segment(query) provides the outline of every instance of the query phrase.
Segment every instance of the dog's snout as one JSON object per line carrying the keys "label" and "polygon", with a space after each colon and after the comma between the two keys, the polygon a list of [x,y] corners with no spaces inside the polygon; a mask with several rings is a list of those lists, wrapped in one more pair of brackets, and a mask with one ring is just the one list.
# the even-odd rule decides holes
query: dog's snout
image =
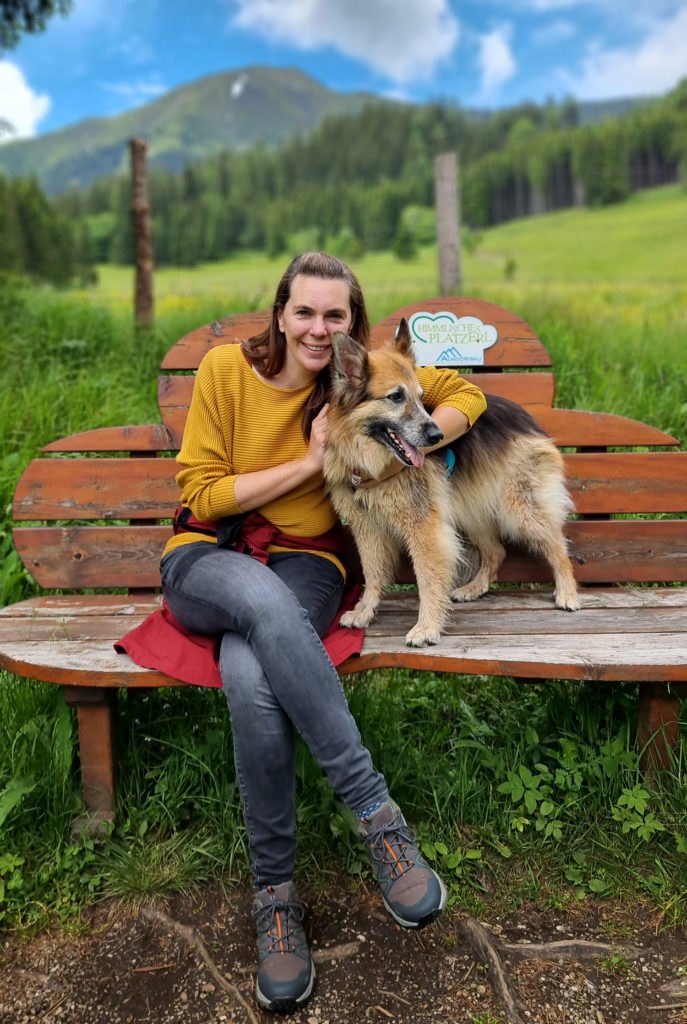
{"label": "dog's snout", "polygon": [[431,447],[441,442],[444,435],[437,425],[432,420],[426,429],[426,446]]}

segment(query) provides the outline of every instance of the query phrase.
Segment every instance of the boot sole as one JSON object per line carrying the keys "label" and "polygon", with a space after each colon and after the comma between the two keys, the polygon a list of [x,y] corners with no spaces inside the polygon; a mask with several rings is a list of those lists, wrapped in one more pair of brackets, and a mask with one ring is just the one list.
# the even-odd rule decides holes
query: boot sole
{"label": "boot sole", "polygon": [[309,999],[313,991],[316,977],[315,972],[314,963],[311,962],[311,972],[307,988],[298,997],[284,997],[272,999],[267,998],[261,991],[259,986],[259,982],[256,978],[256,998],[259,1004],[262,1008],[272,1012],[283,1013],[291,1012],[299,1007]]}
{"label": "boot sole", "polygon": [[435,908],[427,914],[418,920],[414,921],[407,920],[401,917],[389,904],[382,895],[383,901],[389,913],[396,923],[407,929],[420,930],[427,926],[439,917],[445,908],[447,900],[447,894],[446,889],[441,878],[437,875],[437,879],[439,883],[441,894],[439,906]]}

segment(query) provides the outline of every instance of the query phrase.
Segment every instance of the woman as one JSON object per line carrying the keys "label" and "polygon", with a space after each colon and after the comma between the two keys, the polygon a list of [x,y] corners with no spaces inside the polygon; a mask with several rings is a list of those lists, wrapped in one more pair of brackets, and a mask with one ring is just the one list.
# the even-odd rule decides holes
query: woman
{"label": "woman", "polygon": [[[371,855],[387,908],[399,925],[418,929],[435,918],[446,904],[444,884],[423,859],[399,809],[390,799],[385,780],[374,768],[346,702],[340,679],[320,639],[334,619],[344,594],[346,568],[336,539],[337,523],[324,489],[322,470],[327,424],[327,395],[332,333],[343,330],[367,345],[369,325],[359,282],[344,263],[324,253],[306,253],[292,261],[278,286],[269,329],[242,345],[222,345],[208,352],[199,368],[180,452],[178,482],[189,530],[176,533],[165,549],[161,565],[163,595],[175,619],[188,631],[221,636],[219,668],[232,719],[236,768],[250,849],[259,963],[256,986],[257,1001],[266,1009],[283,1011],[302,1005],[312,992],[315,974],[301,923],[303,914],[293,880],[295,852],[295,730],[300,733],[335,790],[356,817],[359,833]],[[451,371],[419,370],[426,393],[440,395],[433,415],[448,442],[463,434],[485,406],[481,392]],[[258,511],[275,535],[267,541],[266,564],[235,549],[213,534],[213,526]]]}

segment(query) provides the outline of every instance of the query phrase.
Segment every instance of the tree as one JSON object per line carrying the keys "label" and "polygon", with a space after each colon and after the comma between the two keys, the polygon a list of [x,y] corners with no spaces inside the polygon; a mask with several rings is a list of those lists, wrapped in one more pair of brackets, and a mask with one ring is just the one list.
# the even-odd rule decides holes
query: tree
{"label": "tree", "polygon": [[73,0],[0,0],[0,50],[10,49],[17,45],[23,33],[34,33],[43,31],[49,18],[58,13],[64,16],[69,13],[73,5]]}

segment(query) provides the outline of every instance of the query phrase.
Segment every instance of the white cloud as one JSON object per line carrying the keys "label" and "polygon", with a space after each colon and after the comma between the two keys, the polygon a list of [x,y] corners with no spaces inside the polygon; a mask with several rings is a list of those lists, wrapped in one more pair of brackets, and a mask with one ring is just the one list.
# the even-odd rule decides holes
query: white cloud
{"label": "white cloud", "polygon": [[542,46],[551,46],[570,39],[577,34],[577,27],[571,21],[560,19],[532,31],[531,37],[533,42],[537,45]]}
{"label": "white cloud", "polygon": [[12,139],[29,137],[35,135],[38,123],[45,117],[51,106],[50,97],[46,94],[38,94],[32,90],[20,68],[9,61],[0,61],[0,119],[9,123],[14,129],[13,133],[5,137],[5,141]]}
{"label": "white cloud", "polygon": [[478,52],[478,61],[481,73],[481,86],[482,100],[494,95],[503,84],[515,75],[517,67],[510,45],[512,26],[508,24],[499,27],[479,37]]}
{"label": "white cloud", "polygon": [[459,23],[446,0],[350,0],[345,3],[333,3],[329,0],[238,0],[238,11],[233,21],[238,27],[253,31],[267,39],[307,51],[330,47],[367,65],[386,78],[398,84],[430,79],[439,65],[452,54],[459,40]]}
{"label": "white cloud", "polygon": [[643,40],[635,47],[605,49],[596,44],[582,61],[580,74],[574,75],[564,72],[562,76],[571,92],[580,99],[661,93],[673,87],[687,72],[687,4],[683,3],[673,15],[661,21],[656,20],[646,25]]}

